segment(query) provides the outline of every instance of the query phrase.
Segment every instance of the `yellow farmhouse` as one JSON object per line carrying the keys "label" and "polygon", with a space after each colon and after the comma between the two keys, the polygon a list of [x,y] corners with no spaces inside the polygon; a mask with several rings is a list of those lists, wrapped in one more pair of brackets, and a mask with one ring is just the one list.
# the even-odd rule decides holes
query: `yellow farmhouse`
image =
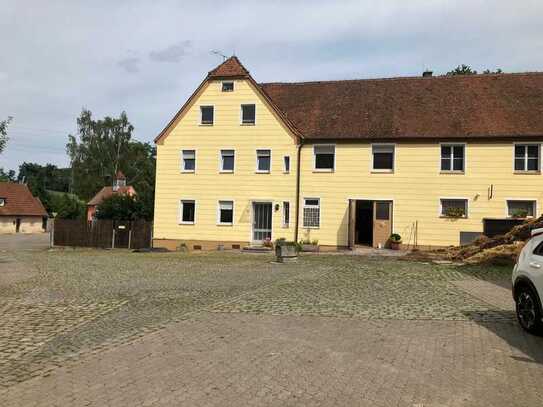
{"label": "yellow farmhouse", "polygon": [[322,248],[352,247],[356,245],[386,246],[392,233],[401,234],[403,245],[436,246],[454,245],[470,241],[482,233],[506,227],[521,218],[539,216],[542,195],[541,146],[543,139],[543,74],[539,73],[433,77],[429,71],[420,77],[288,83],[257,83],[236,57],[232,57],[210,72],[193,94],[157,138],[157,165],[154,234],[154,247],[199,249],[236,248],[277,239],[318,241]]}

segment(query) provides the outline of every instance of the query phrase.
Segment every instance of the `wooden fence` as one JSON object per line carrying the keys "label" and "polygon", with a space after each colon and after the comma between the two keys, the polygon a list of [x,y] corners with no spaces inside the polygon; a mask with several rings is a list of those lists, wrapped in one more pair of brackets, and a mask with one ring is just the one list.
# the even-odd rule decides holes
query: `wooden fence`
{"label": "wooden fence", "polygon": [[96,220],[91,222],[84,220],[55,219],[53,229],[53,244],[57,246],[91,247],[106,248],[126,248],[133,249],[150,248],[152,239],[152,222],[148,222],[143,220],[133,221]]}

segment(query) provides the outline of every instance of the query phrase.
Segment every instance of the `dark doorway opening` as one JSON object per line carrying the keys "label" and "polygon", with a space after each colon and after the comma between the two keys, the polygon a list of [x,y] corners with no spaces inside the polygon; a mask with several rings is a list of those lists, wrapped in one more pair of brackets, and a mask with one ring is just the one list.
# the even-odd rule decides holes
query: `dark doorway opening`
{"label": "dark doorway opening", "polygon": [[355,244],[373,246],[373,211],[374,205],[373,201],[367,201],[357,200],[356,203],[355,238]]}
{"label": "dark doorway opening", "polygon": [[16,233],[19,233],[20,232],[21,220],[20,218],[16,218]]}

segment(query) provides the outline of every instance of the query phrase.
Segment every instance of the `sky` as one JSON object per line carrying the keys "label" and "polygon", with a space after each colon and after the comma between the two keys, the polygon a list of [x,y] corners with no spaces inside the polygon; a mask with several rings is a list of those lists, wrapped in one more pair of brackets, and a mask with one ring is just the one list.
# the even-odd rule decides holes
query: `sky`
{"label": "sky", "polygon": [[210,51],[217,50],[228,56],[236,54],[257,82],[322,80],[406,76],[418,76],[427,68],[440,75],[463,63],[479,70],[500,68],[506,72],[543,71],[543,2],[539,0],[501,1],[465,0],[307,1],[272,1],[92,0],[0,0],[0,120],[13,116],[7,149],[0,155],[0,168],[15,169],[23,162],[52,163],[59,166],[70,165],[65,150],[68,134],[77,134],[76,120],[83,108],[91,110],[94,117],[117,116],[124,110],[135,128],[134,138],[140,141],[152,141],[209,72],[223,59]]}

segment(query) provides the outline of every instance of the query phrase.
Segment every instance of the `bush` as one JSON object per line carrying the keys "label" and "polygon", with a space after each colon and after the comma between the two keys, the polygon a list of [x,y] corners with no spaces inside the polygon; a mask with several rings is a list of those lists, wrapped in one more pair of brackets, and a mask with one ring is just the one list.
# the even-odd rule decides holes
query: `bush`
{"label": "bush", "polygon": [[463,208],[455,207],[448,207],[450,208],[446,208],[444,213],[446,217],[455,218],[460,218],[465,216],[465,212]]}
{"label": "bush", "polygon": [[104,200],[100,205],[97,206],[96,214],[96,218],[100,219],[121,220],[129,221],[132,220],[144,219],[149,220],[144,205],[136,196],[124,195],[114,195]]}
{"label": "bush", "polygon": [[528,215],[528,211],[525,209],[515,209],[512,213],[512,217],[515,218],[526,218]]}
{"label": "bush", "polygon": [[402,239],[400,235],[396,233],[394,233],[390,235],[390,241],[396,243],[400,243]]}

